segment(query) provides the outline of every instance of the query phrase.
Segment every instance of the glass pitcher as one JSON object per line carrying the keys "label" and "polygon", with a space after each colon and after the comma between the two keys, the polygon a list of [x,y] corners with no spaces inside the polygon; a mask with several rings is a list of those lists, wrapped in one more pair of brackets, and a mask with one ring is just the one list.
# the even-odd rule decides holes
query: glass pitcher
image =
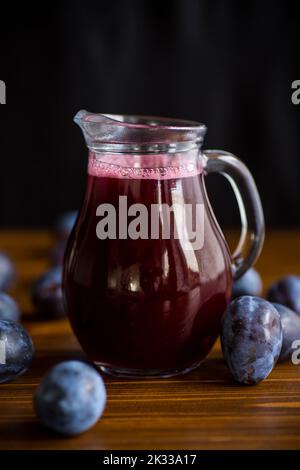
{"label": "glass pitcher", "polygon": [[[217,150],[200,150],[207,127],[196,122],[149,117],[94,114],[81,110],[73,119],[82,129],[89,150],[87,183],[85,195],[76,224],[70,237],[65,258],[63,289],[68,313],[73,330],[87,356],[103,371],[118,376],[170,376],[187,372],[199,365],[211,349],[219,333],[221,317],[231,296],[232,280],[238,278],[254,263],[262,247],[264,236],[264,218],[260,200],[253,178],[244,164],[230,153]],[[213,172],[222,173],[229,181],[236,195],[241,217],[242,230],[239,243],[232,257],[210,205],[205,188],[205,176]]]}

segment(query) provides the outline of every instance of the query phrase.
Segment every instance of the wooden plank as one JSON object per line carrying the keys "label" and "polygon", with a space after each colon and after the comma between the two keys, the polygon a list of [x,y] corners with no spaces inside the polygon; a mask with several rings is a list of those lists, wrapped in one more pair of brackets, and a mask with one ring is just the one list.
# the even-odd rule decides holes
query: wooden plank
{"label": "wooden plank", "polygon": [[[29,291],[31,283],[48,265],[47,257],[53,239],[48,233],[39,231],[5,231],[0,233],[0,247],[7,250],[16,261],[19,272],[19,280],[15,295],[23,309],[26,326],[33,337],[36,349],[36,357],[29,372],[12,383],[0,385],[0,449],[200,449],[300,449],[300,367],[289,364],[278,365],[267,380],[257,386],[239,386],[232,381],[221,355],[219,343],[199,369],[183,377],[151,380],[124,380],[104,377],[107,386],[108,400],[104,416],[92,430],[76,438],[63,438],[44,429],[35,418],[32,406],[32,395],[43,374],[54,364],[62,360],[73,358],[84,358],[66,320],[59,320],[52,322],[37,322],[32,314]],[[258,265],[266,285],[275,279],[287,273],[300,274],[300,254],[299,245],[300,231],[274,231],[268,233],[264,250]]]}

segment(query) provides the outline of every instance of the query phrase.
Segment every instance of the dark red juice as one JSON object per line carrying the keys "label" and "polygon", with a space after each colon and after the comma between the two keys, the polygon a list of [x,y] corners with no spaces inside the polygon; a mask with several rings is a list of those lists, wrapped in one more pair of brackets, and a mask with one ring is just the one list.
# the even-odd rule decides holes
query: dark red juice
{"label": "dark red juice", "polygon": [[[75,228],[71,236],[65,262],[64,277],[64,289],[70,321],[77,338],[92,361],[115,372],[138,374],[170,374],[195,367],[209,352],[219,332],[220,320],[229,299],[231,290],[231,275],[229,254],[222,235],[216,225],[206,199],[203,177],[199,172],[189,173],[180,171],[150,172],[125,174],[93,169],[90,165],[85,199]],[[127,196],[128,207],[135,203],[144,204],[151,213],[151,204],[171,204],[175,201],[204,204],[204,246],[198,250],[184,250],[180,240],[173,237],[169,239],[141,239],[121,238],[99,240],[95,232],[100,219],[96,214],[99,204],[108,203],[116,207],[117,233],[118,227],[119,196]]]}

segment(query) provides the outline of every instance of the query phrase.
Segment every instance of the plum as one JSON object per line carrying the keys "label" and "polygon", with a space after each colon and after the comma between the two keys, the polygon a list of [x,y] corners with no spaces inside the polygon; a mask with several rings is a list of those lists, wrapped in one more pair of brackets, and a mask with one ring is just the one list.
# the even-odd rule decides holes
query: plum
{"label": "plum", "polygon": [[21,315],[20,310],[18,305],[13,298],[12,298],[7,294],[3,292],[0,292],[0,319],[3,320],[19,321]]}
{"label": "plum", "polygon": [[104,383],[98,372],[91,366],[84,362],[72,360],[73,361],[65,361],[53,367],[43,378],[34,395],[34,406],[37,416],[45,426],[59,433],[70,436],[84,432],[96,423],[102,415],[105,407],[106,399],[106,392]]}
{"label": "plum", "polygon": [[233,299],[244,295],[256,296],[260,296],[262,289],[262,280],[260,274],[253,268],[248,269],[239,279],[235,281],[233,285],[232,296]]}
{"label": "plum", "polygon": [[279,314],[275,307],[267,301],[261,298],[249,296],[242,296],[232,301],[227,308],[222,318],[221,335],[221,341],[223,354],[229,369],[237,382],[244,384],[255,384],[266,378],[270,373],[276,363],[280,353],[282,345],[282,328]]}
{"label": "plum", "polygon": [[267,293],[267,298],[270,302],[274,303],[278,303],[286,306],[292,310],[297,314],[300,315],[300,276],[290,275],[280,279],[276,282],[271,285]]}
{"label": "plum", "polygon": [[293,311],[287,307],[283,305],[277,303],[273,303],[278,312],[280,316],[283,333],[283,340],[282,347],[279,358],[279,361],[291,360],[291,357],[294,350],[292,347],[293,342],[296,340],[300,340],[300,317]]}
{"label": "plum", "polygon": [[27,371],[33,358],[34,352],[34,346],[31,338],[25,329],[17,322],[4,320],[0,320],[0,344],[1,348],[0,363],[0,384],[14,379],[21,374]]}
{"label": "plum", "polygon": [[51,259],[53,266],[62,266],[63,264],[64,256],[67,244],[67,240],[59,240],[54,246],[51,255]]}
{"label": "plum", "polygon": [[42,317],[51,319],[52,318],[57,318],[65,316],[62,288],[62,267],[56,267],[43,274],[35,283],[32,290],[32,300],[38,314]]}
{"label": "plum", "polygon": [[9,289],[13,286],[16,276],[16,270],[14,265],[12,261],[6,253],[2,252],[0,252],[0,291],[5,291]]}
{"label": "plum", "polygon": [[76,211],[70,211],[62,214],[58,217],[55,223],[55,231],[57,238],[61,239],[62,240],[68,239],[69,236],[75,224],[77,218],[78,212]]}

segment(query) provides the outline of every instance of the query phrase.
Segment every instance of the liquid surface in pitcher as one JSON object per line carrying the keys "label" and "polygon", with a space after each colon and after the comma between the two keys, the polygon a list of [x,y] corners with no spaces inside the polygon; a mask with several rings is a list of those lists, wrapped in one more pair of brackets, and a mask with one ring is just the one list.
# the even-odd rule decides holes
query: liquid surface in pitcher
{"label": "liquid surface in pitcher", "polygon": [[[145,370],[148,375],[187,370],[196,366],[207,355],[219,333],[221,317],[230,297],[231,281],[230,259],[226,244],[215,222],[207,201],[201,167],[190,171],[180,167],[167,167],[162,170],[133,169],[128,173],[124,169],[110,170],[109,165],[98,163],[92,152],[89,158],[89,172],[85,197],[76,226],[69,242],[64,271],[64,288],[70,320],[76,336],[91,360],[100,365],[115,370],[127,370],[142,375]],[[95,234],[99,218],[96,214],[98,206],[104,203],[113,204],[118,217],[119,196],[127,196],[127,206],[137,203],[143,204],[151,211],[151,204],[170,204],[175,201],[193,204],[204,204],[204,243],[201,249],[185,250],[180,239],[131,239],[109,238],[100,240]]]}

